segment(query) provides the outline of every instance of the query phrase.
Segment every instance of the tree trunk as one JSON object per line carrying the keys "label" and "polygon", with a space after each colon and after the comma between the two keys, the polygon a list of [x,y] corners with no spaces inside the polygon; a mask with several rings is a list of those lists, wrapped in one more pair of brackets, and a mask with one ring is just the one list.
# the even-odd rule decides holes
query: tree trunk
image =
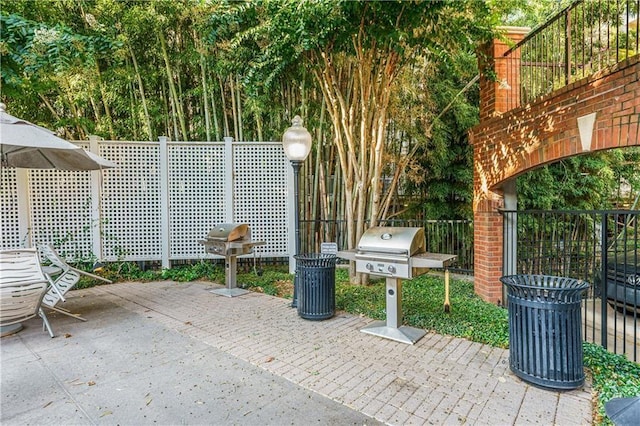
{"label": "tree trunk", "polygon": [[[346,56],[334,55],[328,52],[311,53],[314,75],[320,86],[334,130],[335,138],[335,145],[344,182],[345,217],[347,228],[347,241],[349,248],[354,248],[367,226],[374,226],[378,224],[383,210],[381,205],[383,185],[382,178],[385,167],[386,145],[386,131],[390,98],[398,69],[398,54],[390,48],[380,49],[374,44],[365,48],[360,34],[353,37],[353,45],[356,56],[353,60]],[[366,276],[351,275],[352,283],[366,283]]]}
{"label": "tree trunk", "polygon": [[37,94],[47,107],[47,108],[51,113],[56,120],[58,121],[62,118],[60,116],[53,107],[50,102],[45,96],[40,93]]}

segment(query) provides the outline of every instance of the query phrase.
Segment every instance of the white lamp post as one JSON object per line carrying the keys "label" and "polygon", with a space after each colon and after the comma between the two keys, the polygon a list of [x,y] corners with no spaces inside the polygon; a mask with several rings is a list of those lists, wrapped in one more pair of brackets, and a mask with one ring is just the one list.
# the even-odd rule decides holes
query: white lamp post
{"label": "white lamp post", "polygon": [[[291,162],[294,174],[294,207],[295,237],[295,255],[299,255],[300,245],[299,212],[299,172],[302,164],[310,152],[312,143],[311,136],[307,129],[302,125],[303,121],[301,117],[297,115],[292,119],[292,126],[287,129],[283,136],[283,146],[286,156]],[[297,307],[297,291],[298,285],[297,278],[298,274],[296,272],[294,282],[294,292],[291,307]]]}

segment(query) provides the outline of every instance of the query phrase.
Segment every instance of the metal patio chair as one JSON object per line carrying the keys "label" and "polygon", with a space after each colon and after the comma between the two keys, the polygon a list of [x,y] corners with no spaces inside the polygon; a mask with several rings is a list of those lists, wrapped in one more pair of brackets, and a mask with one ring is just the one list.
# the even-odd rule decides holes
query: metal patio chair
{"label": "metal patio chair", "polygon": [[42,270],[38,253],[35,249],[17,249],[0,251],[0,326],[4,327],[17,324],[39,315],[43,321],[43,326],[53,339],[54,335],[47,317],[41,307],[44,296],[50,286],[50,282]]}
{"label": "metal patio chair", "polygon": [[72,317],[82,321],[86,321],[86,319],[63,308],[55,306],[62,300],[64,302],[64,295],[74,287],[79,281],[82,275],[88,276],[94,279],[100,280],[108,283],[112,283],[112,281],[100,276],[89,273],[73,267],[65,262],[51,245],[41,245],[40,249],[45,258],[55,267],[60,268],[61,272],[53,281],[53,285],[48,290],[43,299],[42,304],[49,309],[53,310]]}

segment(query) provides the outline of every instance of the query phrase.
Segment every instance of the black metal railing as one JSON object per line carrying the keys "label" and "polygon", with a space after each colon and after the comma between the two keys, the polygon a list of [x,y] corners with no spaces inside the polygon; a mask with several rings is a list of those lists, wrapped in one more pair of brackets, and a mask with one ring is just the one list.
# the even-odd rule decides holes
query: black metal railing
{"label": "black metal railing", "polygon": [[583,305],[583,333],[585,340],[600,344],[615,353],[623,353],[636,362],[640,361],[640,334],[638,330],[640,311],[640,210],[618,210],[614,211],[504,211],[504,274],[537,274],[561,276],[584,280],[591,284]]}
{"label": "black metal railing", "polygon": [[518,96],[509,96],[507,108],[512,109],[525,104],[538,97],[544,95],[638,54],[639,50],[638,13],[640,6],[640,0],[578,0],[555,15],[544,24],[536,28],[521,41],[505,53],[506,65],[506,81],[500,82],[503,86],[518,91]]}
{"label": "black metal railing", "polygon": [[[380,221],[380,226],[398,226],[425,227],[426,250],[430,252],[454,254],[458,256],[457,262],[450,270],[454,272],[472,274],[473,270],[473,222],[469,220],[403,220],[396,219]],[[346,221],[336,220],[327,221],[319,220],[309,220],[300,222],[301,236],[301,253],[319,252],[323,242],[336,242],[340,251],[350,248],[347,239]]]}

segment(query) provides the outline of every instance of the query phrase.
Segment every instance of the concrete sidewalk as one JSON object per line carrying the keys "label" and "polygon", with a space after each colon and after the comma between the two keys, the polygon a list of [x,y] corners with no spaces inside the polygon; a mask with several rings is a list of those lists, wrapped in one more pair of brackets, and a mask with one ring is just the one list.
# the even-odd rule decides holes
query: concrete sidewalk
{"label": "concrete sidewalk", "polygon": [[370,319],[339,313],[332,319],[318,322],[301,319],[287,300],[256,293],[230,298],[214,295],[207,290],[221,287],[210,283],[153,282],[105,285],[71,292],[64,306],[88,319],[86,323],[53,312],[49,317],[57,337],[52,339],[42,330],[39,318],[26,321],[24,331],[1,339],[1,424],[195,424],[236,425],[453,424],[506,425],[513,424],[572,425],[591,424],[591,396],[588,388],[558,393],[527,385],[508,371],[508,351],[459,339],[430,333],[412,346],[358,332]]}

